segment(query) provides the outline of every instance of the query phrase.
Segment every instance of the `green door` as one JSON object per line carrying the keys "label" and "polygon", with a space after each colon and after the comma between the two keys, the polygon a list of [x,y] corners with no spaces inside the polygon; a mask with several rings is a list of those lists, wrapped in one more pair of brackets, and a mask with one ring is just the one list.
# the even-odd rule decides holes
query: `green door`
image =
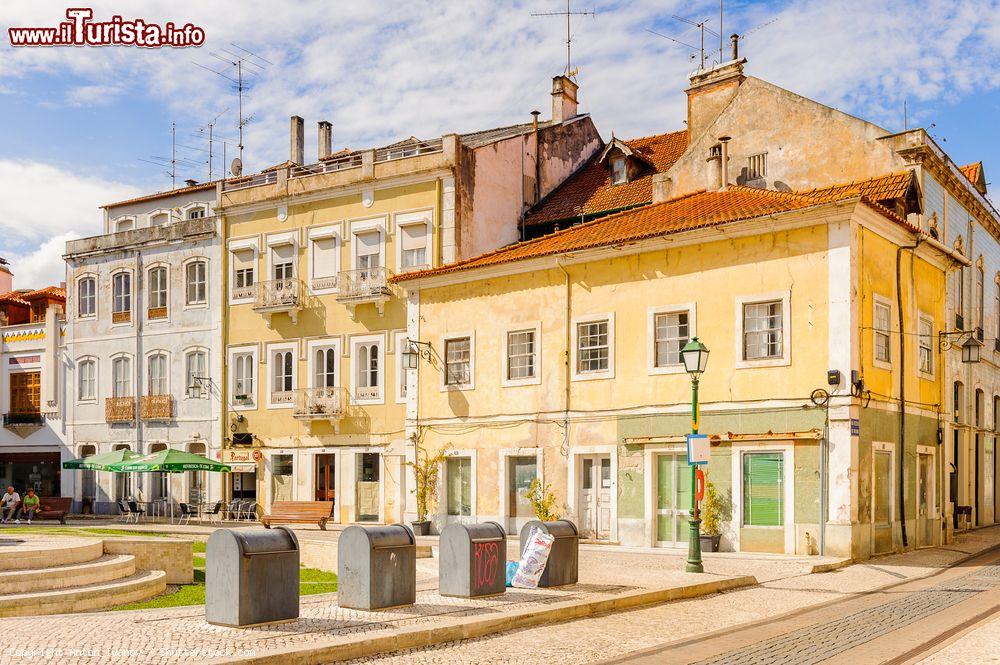
{"label": "green door", "polygon": [[688,520],[691,496],[690,477],[690,469],[686,462],[685,454],[659,454],[657,458],[656,534],[656,544],[665,547],[678,546],[687,542],[689,525]]}

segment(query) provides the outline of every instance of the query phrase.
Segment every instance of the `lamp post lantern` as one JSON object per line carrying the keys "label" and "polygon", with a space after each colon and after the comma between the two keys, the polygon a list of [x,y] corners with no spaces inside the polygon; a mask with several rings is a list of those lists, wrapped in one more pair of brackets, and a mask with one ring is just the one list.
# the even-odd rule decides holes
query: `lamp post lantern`
{"label": "lamp post lantern", "polygon": [[[698,397],[699,377],[706,369],[709,352],[708,348],[699,341],[697,337],[693,337],[680,352],[683,364],[692,381],[692,434],[698,434],[699,424],[699,406]],[[688,557],[685,571],[700,573],[704,572],[701,555],[700,534],[700,518],[697,494],[697,466],[692,459],[688,459],[691,473],[691,510]]]}

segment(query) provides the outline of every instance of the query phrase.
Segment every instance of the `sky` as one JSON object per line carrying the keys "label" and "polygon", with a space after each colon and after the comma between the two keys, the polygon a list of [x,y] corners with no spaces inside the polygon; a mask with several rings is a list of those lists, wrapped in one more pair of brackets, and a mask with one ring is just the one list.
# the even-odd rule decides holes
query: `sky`
{"label": "sky", "polygon": [[[186,159],[176,178],[208,179],[206,126],[216,118],[214,133],[224,139],[227,164],[236,153],[237,99],[231,82],[203,68],[233,75],[224,50],[241,54],[236,45],[256,54],[245,97],[244,172],[251,172],[288,159],[288,117],[305,117],[307,162],[316,159],[316,121],[329,120],[334,126],[334,149],[372,147],[412,135],[431,137],[528,121],[533,108],[549,115],[551,79],[565,68],[565,19],[531,14],[564,11],[564,0],[371,0],[364,2],[320,0],[191,0],[97,1],[67,5],[92,7],[97,21],[116,15],[159,23],[193,24],[205,30],[205,45],[195,48],[77,47],[13,48],[7,38],[7,27],[54,26],[65,19],[66,5],[48,0],[3,0],[0,13],[0,255],[11,261],[17,288],[34,288],[62,281],[65,241],[102,232],[100,204],[171,188],[166,169],[142,160],[170,155],[172,122],[176,124],[177,155]],[[1000,166],[1000,0],[725,0],[721,34],[740,33],[748,73],[895,131],[902,130],[905,101],[909,127],[924,126],[958,164],[984,160],[988,182]],[[572,17],[573,65],[579,69],[581,111],[591,113],[604,138],[645,136],[684,128],[686,76],[696,68],[692,49],[650,31],[697,46],[700,30],[674,16],[705,24],[708,60],[718,60],[719,6],[717,0],[573,0],[573,10],[596,13]],[[222,145],[214,143],[213,177],[223,173]]]}

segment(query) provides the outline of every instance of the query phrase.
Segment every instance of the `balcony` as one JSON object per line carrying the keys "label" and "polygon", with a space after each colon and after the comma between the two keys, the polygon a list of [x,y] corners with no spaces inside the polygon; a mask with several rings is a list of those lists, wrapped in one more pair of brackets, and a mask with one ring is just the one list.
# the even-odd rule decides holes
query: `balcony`
{"label": "balcony", "polygon": [[345,387],[329,387],[325,388],[302,389],[294,391],[294,398],[293,417],[298,420],[310,422],[316,420],[328,420],[337,433],[339,429],[339,423],[347,414],[349,399],[349,393]]}
{"label": "balcony", "polygon": [[385,267],[372,268],[346,271],[341,271],[338,277],[339,289],[337,296],[337,301],[350,307],[353,318],[355,308],[358,304],[373,303],[381,316],[384,310],[384,303],[396,295],[395,287],[388,281],[394,273]]}
{"label": "balcony", "polygon": [[39,412],[15,412],[3,414],[2,419],[3,427],[13,432],[22,438],[26,437],[44,426],[44,416]]}
{"label": "balcony", "polygon": [[289,315],[293,324],[297,323],[297,315],[303,304],[304,289],[303,284],[300,280],[292,278],[261,282],[255,285],[255,297],[253,309],[267,317],[268,327],[271,327],[271,319],[273,314],[285,312]]}
{"label": "balcony", "polygon": [[135,397],[112,397],[106,398],[105,413],[105,419],[107,423],[127,423],[135,421]]}
{"label": "balcony", "polygon": [[140,418],[144,421],[168,421],[172,419],[173,415],[173,407],[174,401],[172,395],[147,395],[140,398]]}

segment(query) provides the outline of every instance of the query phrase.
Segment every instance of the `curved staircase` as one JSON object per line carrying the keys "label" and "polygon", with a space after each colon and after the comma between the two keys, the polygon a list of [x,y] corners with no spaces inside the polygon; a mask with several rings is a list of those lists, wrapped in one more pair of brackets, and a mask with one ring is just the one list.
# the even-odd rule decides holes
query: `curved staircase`
{"label": "curved staircase", "polygon": [[137,571],[134,556],[127,554],[105,555],[102,541],[98,539],[71,537],[26,539],[0,547],[0,617],[10,617],[81,612],[107,609],[120,605],[147,599],[163,592],[166,587],[165,571]]}

